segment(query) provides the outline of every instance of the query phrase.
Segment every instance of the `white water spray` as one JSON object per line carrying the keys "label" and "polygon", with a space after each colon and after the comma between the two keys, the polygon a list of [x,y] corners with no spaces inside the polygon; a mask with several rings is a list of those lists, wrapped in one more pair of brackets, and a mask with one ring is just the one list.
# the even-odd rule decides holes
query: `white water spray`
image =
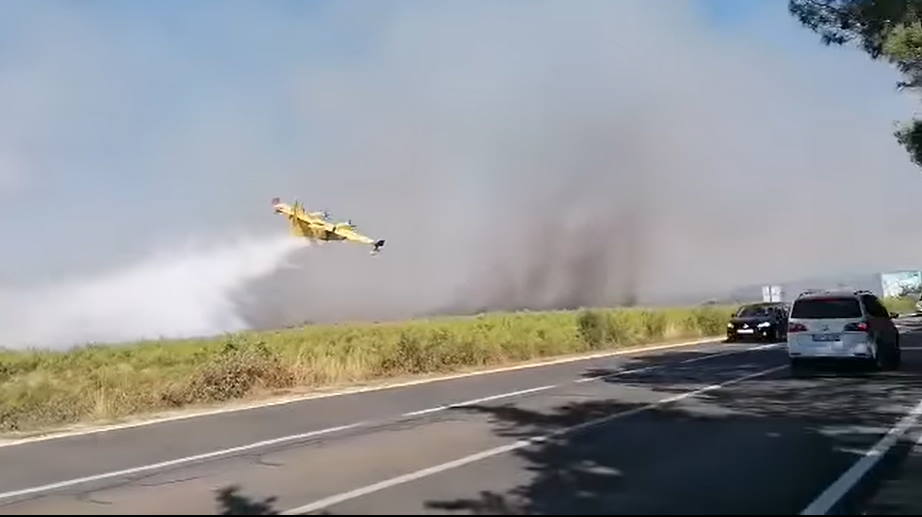
{"label": "white water spray", "polygon": [[19,348],[30,346],[58,348],[94,342],[117,342],[130,340],[200,336],[245,329],[248,325],[239,312],[234,296],[249,282],[288,266],[286,259],[296,249],[306,246],[306,241],[285,237],[248,238],[205,248],[192,247],[176,252],[159,252],[143,262],[99,276],[28,289],[0,290],[0,347]]}

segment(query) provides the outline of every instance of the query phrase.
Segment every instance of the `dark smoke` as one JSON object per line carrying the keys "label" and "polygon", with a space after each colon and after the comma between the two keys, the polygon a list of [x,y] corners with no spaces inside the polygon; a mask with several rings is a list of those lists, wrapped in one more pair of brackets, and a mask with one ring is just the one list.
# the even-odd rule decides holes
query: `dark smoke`
{"label": "dark smoke", "polygon": [[[9,268],[0,295],[2,342],[130,339],[141,334],[176,335],[326,321],[395,319],[436,313],[632,304],[697,303],[747,285],[842,273],[918,268],[922,251],[917,208],[922,189],[917,170],[890,136],[892,121],[906,117],[893,86],[897,73],[859,54],[826,49],[791,19],[783,4],[758,3],[748,18],[718,28],[687,1],[664,7],[649,1],[420,2],[398,1],[373,4],[328,3],[318,10],[225,3],[184,12],[169,29],[126,12],[101,17],[96,9],[48,6],[31,23],[11,23],[25,35],[13,52],[22,55],[0,79],[4,118],[0,122],[0,195],[6,195]],[[381,256],[369,257],[367,248],[343,243],[305,248],[272,243],[286,225],[267,205],[274,195],[351,219],[369,236],[388,240]],[[257,237],[175,258],[171,241],[242,233]],[[232,48],[202,43],[233,35]],[[125,15],[126,27],[117,31],[111,20]],[[56,210],[35,210],[35,198]],[[148,260],[147,249],[163,252]]]}
{"label": "dark smoke", "polygon": [[[326,71],[306,81],[302,116],[328,119],[331,113],[313,100],[336,106],[337,123],[324,135],[330,146],[309,165],[342,181],[319,192],[306,180],[302,188],[316,201],[354,218],[368,232],[389,242],[379,258],[340,244],[307,250],[300,259],[302,268],[259,281],[244,314],[259,327],[313,321],[398,318],[422,314],[528,308],[542,309],[621,304],[675,303],[724,295],[742,283],[772,282],[824,270],[884,265],[897,259],[847,245],[849,235],[866,223],[861,218],[815,209],[816,189],[844,204],[862,199],[874,203],[903,192],[862,172],[871,155],[885,162],[900,151],[885,138],[869,141],[870,129],[835,121],[844,106],[833,100],[816,103],[818,71],[800,69],[769,48],[741,45],[738,35],[714,36],[698,27],[699,20],[682,8],[666,12],[647,3],[581,3],[579,10],[559,2],[471,4],[462,15],[450,8],[397,10],[377,50],[361,61]],[[898,253],[910,258],[916,248],[904,246]],[[796,260],[784,251],[797,242]]]}

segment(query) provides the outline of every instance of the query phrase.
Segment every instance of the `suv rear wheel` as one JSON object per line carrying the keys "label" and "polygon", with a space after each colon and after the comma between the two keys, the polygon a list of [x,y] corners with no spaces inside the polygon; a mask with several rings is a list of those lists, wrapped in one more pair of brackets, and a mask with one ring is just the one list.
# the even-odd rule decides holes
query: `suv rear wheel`
{"label": "suv rear wheel", "polygon": [[790,360],[790,372],[793,377],[802,377],[807,373],[808,367],[807,361],[802,358],[791,357]]}
{"label": "suv rear wheel", "polygon": [[901,364],[901,352],[898,340],[897,342],[887,347],[888,351],[887,360],[887,370],[896,370],[900,368]]}
{"label": "suv rear wheel", "polygon": [[876,357],[871,360],[873,369],[878,371],[891,370],[895,370],[899,368],[901,364],[901,352],[898,343],[890,344],[878,343]]}

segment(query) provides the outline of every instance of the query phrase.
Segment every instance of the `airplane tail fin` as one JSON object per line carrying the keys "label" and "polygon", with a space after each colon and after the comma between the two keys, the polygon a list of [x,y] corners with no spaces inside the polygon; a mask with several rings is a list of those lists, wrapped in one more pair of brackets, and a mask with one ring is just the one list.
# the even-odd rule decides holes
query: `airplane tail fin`
{"label": "airplane tail fin", "polygon": [[372,254],[376,254],[380,252],[380,248],[384,246],[385,242],[386,241],[382,239],[377,241],[376,241],[373,246]]}

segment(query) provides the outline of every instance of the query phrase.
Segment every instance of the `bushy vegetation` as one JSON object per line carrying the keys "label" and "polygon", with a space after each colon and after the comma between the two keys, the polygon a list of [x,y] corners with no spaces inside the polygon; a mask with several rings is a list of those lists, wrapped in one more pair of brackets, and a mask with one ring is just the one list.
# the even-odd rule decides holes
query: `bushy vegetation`
{"label": "bushy vegetation", "polygon": [[906,314],[910,314],[916,311],[915,305],[918,300],[918,297],[904,296],[899,297],[887,297],[881,300],[886,307],[890,313]]}
{"label": "bushy vegetation", "polygon": [[308,326],[296,329],[240,333],[210,339],[164,340],[113,346],[89,346],[61,352],[43,351],[0,351],[0,432],[25,431],[78,422],[105,420],[156,411],[263,396],[295,388],[310,388],[343,385],[410,375],[435,374],[650,343],[720,335],[733,308],[710,306],[690,309],[596,309],[576,311],[493,313],[470,317],[442,318],[394,323]]}

